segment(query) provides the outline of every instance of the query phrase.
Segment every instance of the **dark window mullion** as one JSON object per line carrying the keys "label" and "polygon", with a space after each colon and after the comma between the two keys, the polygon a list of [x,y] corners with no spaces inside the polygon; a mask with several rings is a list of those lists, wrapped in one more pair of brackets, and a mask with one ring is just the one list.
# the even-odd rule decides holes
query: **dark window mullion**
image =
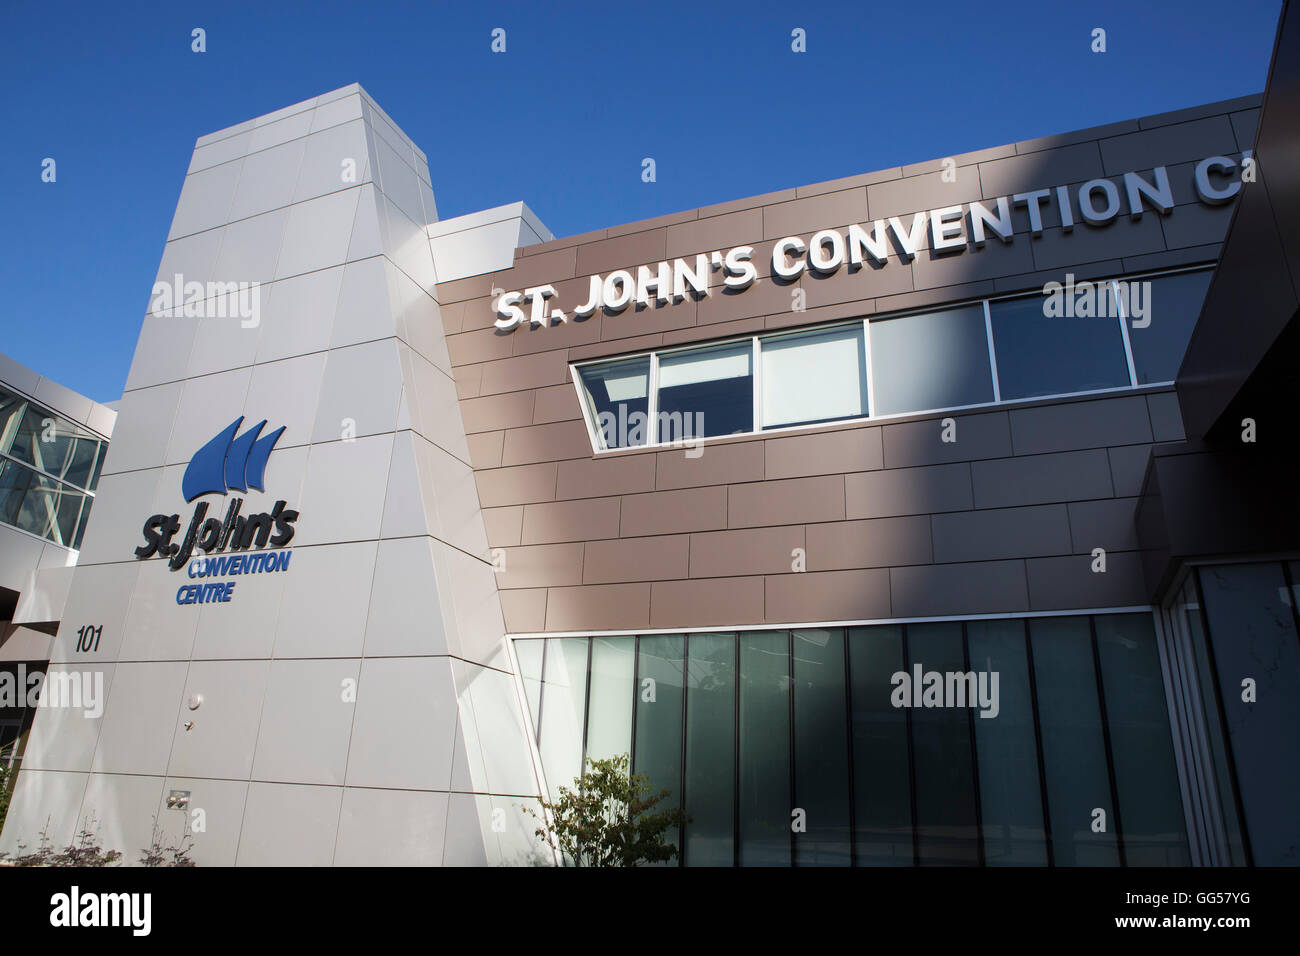
{"label": "dark window mullion", "polygon": [[[919,866],[919,823],[917,815],[916,780],[913,730],[912,707],[904,707],[907,737],[910,815],[914,867]],[[903,662],[904,673],[910,673],[909,625],[900,625]]]}
{"label": "dark window mullion", "polygon": [[1031,710],[1034,728],[1036,755],[1037,760],[1047,865],[1054,866],[1054,851],[1043,750],[1041,726],[1039,718],[1038,701],[1032,644],[1028,619],[1022,619],[1031,704]]}
{"label": "dark window mullion", "polygon": [[639,656],[639,648],[640,636],[636,635],[633,639],[634,649],[633,699],[631,737],[629,752],[629,776],[635,772],[635,764],[637,733],[637,721],[640,699]]}
{"label": "dark window mullion", "polygon": [[734,638],[734,671],[733,730],[733,865],[739,868],[741,839],[740,828],[741,807],[740,794],[741,781],[740,764],[740,697],[742,684],[741,677],[741,632],[737,631]]}
{"label": "dark window mullion", "polygon": [[1159,635],[1157,643],[1163,673],[1167,678],[1170,697],[1169,704],[1172,711],[1171,734],[1184,779],[1180,779],[1180,790],[1184,791],[1185,814],[1190,845],[1195,832],[1202,859],[1208,859],[1212,866],[1215,862],[1214,840],[1208,828],[1208,800],[1204,791],[1201,769],[1198,765],[1193,743],[1194,725],[1188,699],[1188,675],[1178,641],[1178,597],[1184,589],[1178,588],[1169,609],[1157,612]]}
{"label": "dark window mullion", "polygon": [[582,726],[582,750],[580,766],[580,778],[585,778],[588,746],[588,728],[590,717],[590,698],[592,679],[593,645],[593,638],[589,636],[586,640],[586,661],[584,687],[584,702]]}
{"label": "dark window mullion", "polygon": [[848,786],[848,831],[850,850],[850,867],[857,867],[856,830],[856,803],[852,683],[849,638],[851,628],[841,629],[844,661],[844,692],[846,719],[847,778]]}
{"label": "dark window mullion", "polygon": [[1095,617],[1089,615],[1088,620],[1090,645],[1094,670],[1098,703],[1107,769],[1107,774],[1112,806],[1111,822],[1113,823],[1120,866],[1127,866],[1118,791],[1114,767],[1114,762],[1102,673],[1096,634]]}
{"label": "dark window mullion", "polygon": [[[680,777],[679,808],[684,814],[686,809],[687,753],[687,701],[688,695],[689,633],[683,633],[682,673],[681,684],[682,688]],[[678,858],[678,867],[686,866],[686,833],[687,825],[684,821],[679,830],[680,851]]]}
{"label": "dark window mullion", "polygon": [[1285,585],[1287,589],[1287,602],[1291,611],[1296,635],[1300,640],[1300,609],[1297,609],[1295,600],[1296,592],[1294,583],[1290,568],[1290,562],[1280,562]]}
{"label": "dark window mullion", "polygon": [[1253,855],[1242,801],[1230,731],[1219,683],[1219,670],[1214,652],[1213,641],[1198,567],[1192,571],[1203,640],[1211,672],[1208,677],[1214,696],[1219,722],[1219,730],[1223,741],[1228,775],[1232,791],[1233,802],[1237,816],[1237,829],[1241,836],[1243,851],[1246,858],[1245,865],[1253,866]]}
{"label": "dark window mullion", "polygon": [[544,699],[546,684],[546,659],[548,646],[551,639],[542,638],[543,649],[539,675],[538,677],[539,689],[537,711],[537,721],[535,729],[535,735],[540,757],[541,737],[541,732],[544,713]]}
{"label": "dark window mullion", "polygon": [[[794,697],[795,689],[794,666],[794,643],[793,630],[787,630],[788,706],[788,737],[790,813],[787,817],[786,825],[789,829],[790,851],[790,866],[797,866],[796,845],[796,835],[792,826],[793,812],[798,806],[796,783],[795,710]],[[805,816],[804,824],[806,829],[807,821]]]}
{"label": "dark window mullion", "polygon": [[[972,781],[977,842],[977,856],[980,866],[986,865],[986,852],[983,827],[978,754],[975,733],[975,707],[968,701],[966,712],[969,744],[972,763]],[[969,645],[966,622],[961,622],[962,640],[963,668],[968,673],[972,673],[970,660]],[[976,676],[976,687],[979,681]]]}

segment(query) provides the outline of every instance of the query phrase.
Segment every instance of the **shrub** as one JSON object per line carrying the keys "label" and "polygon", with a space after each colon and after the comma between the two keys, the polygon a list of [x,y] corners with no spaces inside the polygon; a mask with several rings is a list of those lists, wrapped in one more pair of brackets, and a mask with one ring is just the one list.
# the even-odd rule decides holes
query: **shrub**
{"label": "shrub", "polygon": [[[96,823],[93,813],[75,838],[62,849],[56,849],[48,833],[49,820],[41,832],[38,847],[30,852],[27,844],[19,842],[17,856],[0,852],[0,865],[19,867],[105,867],[117,865],[124,857],[120,851],[102,849],[95,834]],[[164,845],[162,832],[155,817],[150,847],[142,851],[139,862],[145,867],[193,867],[197,864],[189,856],[192,845],[192,835],[187,828],[179,845]]]}
{"label": "shrub", "polygon": [[559,798],[554,802],[542,801],[542,815],[531,809],[527,811],[541,822],[534,833],[561,851],[565,864],[581,867],[618,867],[671,861],[677,857],[678,849],[666,840],[666,832],[687,822],[684,812],[678,808],[659,810],[654,809],[670,795],[669,789],[653,792],[646,775],[629,775],[630,757],[626,754],[606,759],[587,759],[587,773],[575,779],[573,791],[561,786]]}

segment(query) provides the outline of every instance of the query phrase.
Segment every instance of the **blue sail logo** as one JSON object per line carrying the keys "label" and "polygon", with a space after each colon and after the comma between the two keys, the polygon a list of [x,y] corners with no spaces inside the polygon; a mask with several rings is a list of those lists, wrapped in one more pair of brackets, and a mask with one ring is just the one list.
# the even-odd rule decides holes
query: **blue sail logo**
{"label": "blue sail logo", "polygon": [[265,419],[238,436],[238,431],[244,419],[242,415],[198,450],[192,457],[182,478],[182,492],[187,503],[202,495],[212,493],[224,494],[232,490],[245,492],[250,488],[264,492],[263,477],[269,455],[284,430],[283,426],[259,438],[261,431],[267,423]]}

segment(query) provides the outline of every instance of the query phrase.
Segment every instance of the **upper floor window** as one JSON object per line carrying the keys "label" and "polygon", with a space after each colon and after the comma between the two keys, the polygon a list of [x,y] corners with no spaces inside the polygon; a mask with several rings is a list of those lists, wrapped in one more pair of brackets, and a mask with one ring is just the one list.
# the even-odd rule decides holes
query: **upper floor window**
{"label": "upper floor window", "polygon": [[79,549],[95,487],[98,483],[107,442],[85,428],[0,387],[0,521],[68,548]]}
{"label": "upper floor window", "polygon": [[864,416],[868,410],[868,380],[865,359],[863,326],[859,324],[794,333],[760,339],[762,426],[766,428],[797,425]]}
{"label": "upper floor window", "polygon": [[576,366],[575,375],[597,446],[604,449],[660,444],[828,422],[950,410],[1038,397],[1083,394],[1174,381],[1212,275],[1205,269],[1148,277],[1049,284],[1041,294],[1019,296],[698,345]]}
{"label": "upper floor window", "polygon": [[1130,335],[1138,385],[1170,381],[1175,379],[1213,276],[1211,271],[1198,271],[1163,276],[1144,281],[1129,291]]}
{"label": "upper floor window", "polygon": [[648,431],[650,357],[586,367],[579,372],[589,418],[600,435],[604,447],[611,448],[645,444],[650,440]]}
{"label": "upper floor window", "polygon": [[1042,295],[989,303],[1001,399],[1010,400],[1123,387],[1131,384],[1120,315],[1045,315],[1046,299]]}
{"label": "upper floor window", "polygon": [[659,357],[657,380],[657,409],[658,441],[664,442],[749,432],[753,430],[753,369],[751,344],[747,341],[731,345],[667,354]]}
{"label": "upper floor window", "polygon": [[868,323],[871,345],[872,373],[875,379],[873,414],[883,415],[966,406],[991,402],[994,398],[985,316],[982,303],[958,308],[875,320]]}

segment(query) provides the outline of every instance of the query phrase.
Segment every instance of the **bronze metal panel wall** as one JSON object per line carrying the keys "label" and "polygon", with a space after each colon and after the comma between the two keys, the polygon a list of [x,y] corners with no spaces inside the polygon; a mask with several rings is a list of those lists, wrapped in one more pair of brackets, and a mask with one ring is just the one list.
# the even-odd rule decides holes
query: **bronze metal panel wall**
{"label": "bronze metal panel wall", "polygon": [[[697,459],[678,449],[632,449],[592,455],[569,363],[655,348],[1040,288],[1068,271],[1085,278],[1215,261],[1233,206],[1204,207],[1191,189],[1191,167],[1204,156],[1247,149],[1259,100],[1258,96],[954,157],[957,180],[947,183],[939,160],[613,227],[520,249],[512,269],[438,286],[490,544],[505,556],[498,580],[510,632],[704,627],[1141,605],[1147,602],[1133,525],[1137,499],[1152,444],[1182,438],[1176,400],[1168,388],[711,440]],[[1014,211],[1015,240],[943,257],[923,249],[912,262],[784,283],[767,274],[774,239],[979,199],[1109,176],[1123,194],[1122,172],[1167,165],[1178,205],[1171,214],[1063,232],[1058,216],[1034,239],[1023,205]],[[651,307],[503,333],[494,329],[494,293],[549,281],[568,306],[585,301],[589,275],[750,244],[760,277],[747,291]],[[956,418],[959,441],[941,442],[940,419]],[[1107,572],[1092,572],[1094,548],[1107,550]],[[790,308],[797,289],[806,294],[806,312]]]}

